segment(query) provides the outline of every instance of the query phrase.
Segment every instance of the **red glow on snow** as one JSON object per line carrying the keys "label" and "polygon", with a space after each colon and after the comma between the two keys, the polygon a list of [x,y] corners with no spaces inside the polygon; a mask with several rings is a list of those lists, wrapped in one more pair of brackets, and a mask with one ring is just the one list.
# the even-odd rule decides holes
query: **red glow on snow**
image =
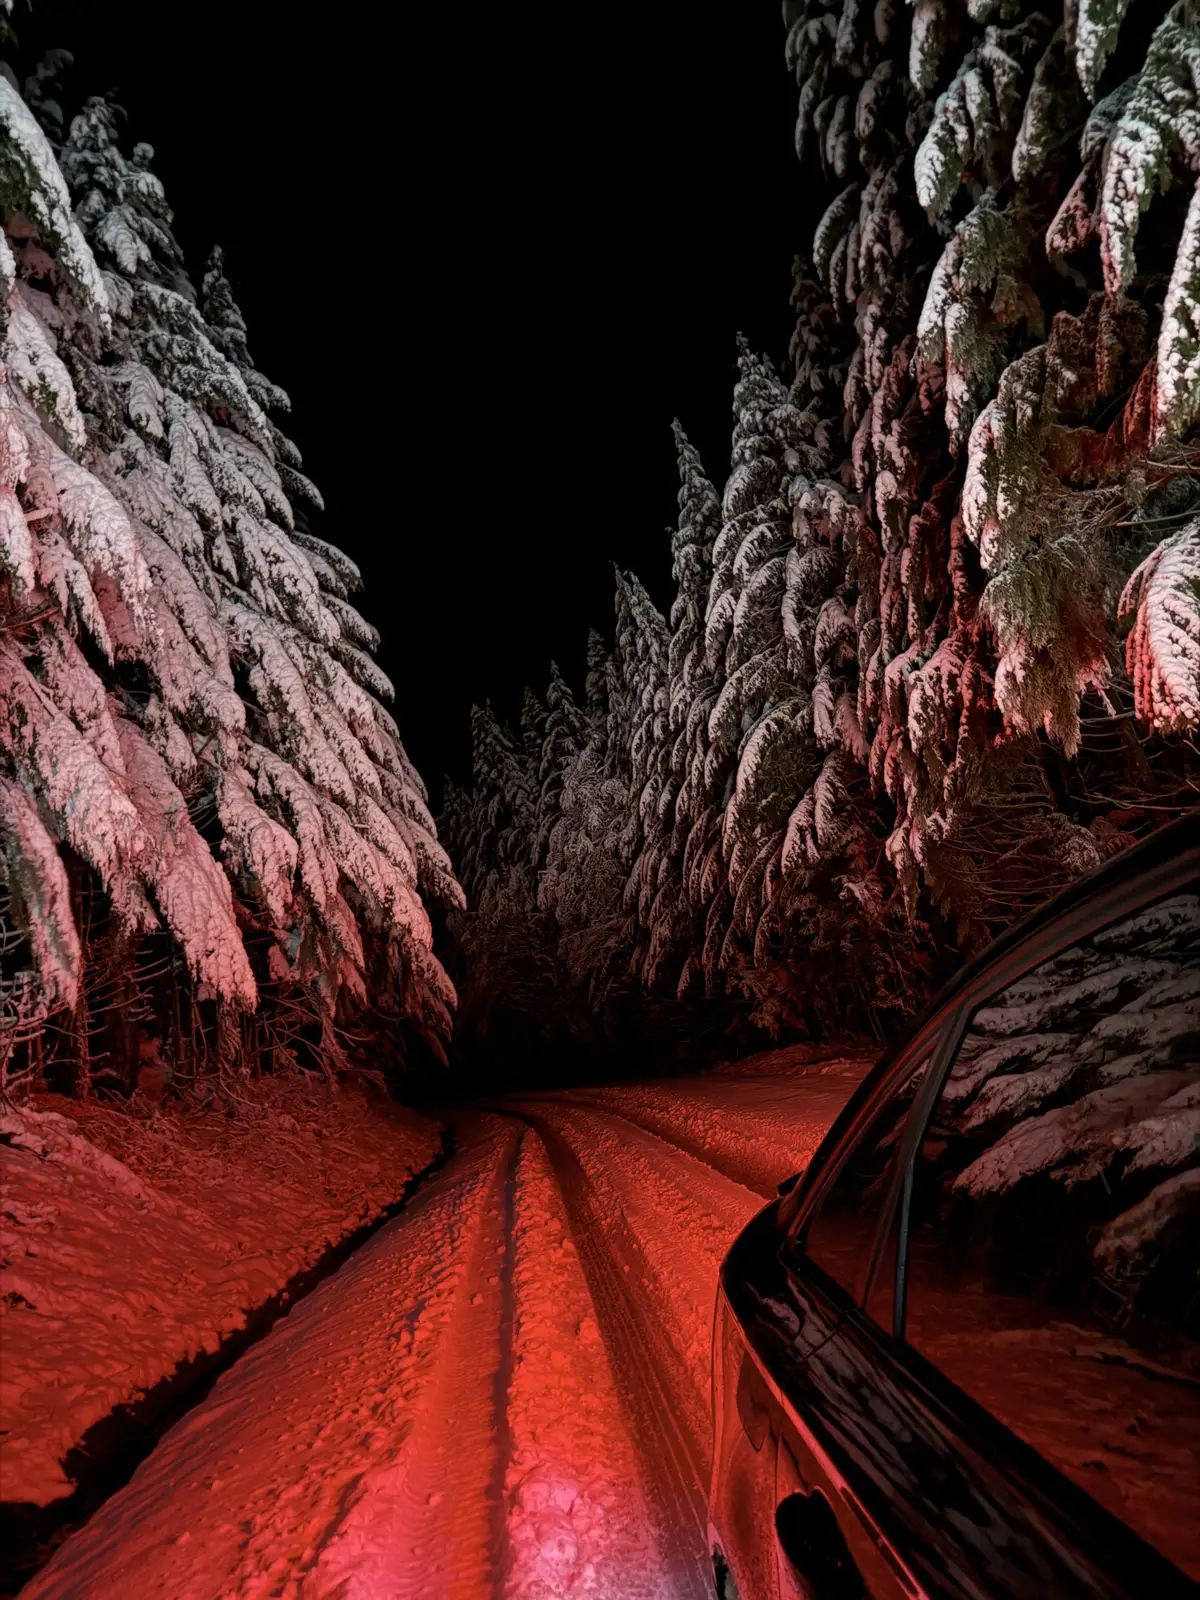
{"label": "red glow on snow", "polygon": [[[682,1085],[589,1091],[586,1105],[546,1097],[521,1109],[541,1122],[481,1115],[459,1130],[459,1149],[439,1177],[219,1380],[211,1395],[162,1440],[131,1482],[70,1539],[25,1591],[34,1600],[84,1593],[167,1594],[185,1600],[218,1594],[394,1600],[398,1597],[636,1595],[675,1600],[682,1572],[701,1572],[707,1559],[702,1513],[710,1447],[709,1376],[714,1274],[732,1238],[815,1143],[863,1068],[852,1066],[811,1081],[803,1099],[786,1077],[750,1085],[731,1075]],[[669,1526],[661,1501],[667,1468],[653,1420],[667,1409],[693,1452],[690,1525]],[[137,1238],[131,1204],[125,1239]]]}

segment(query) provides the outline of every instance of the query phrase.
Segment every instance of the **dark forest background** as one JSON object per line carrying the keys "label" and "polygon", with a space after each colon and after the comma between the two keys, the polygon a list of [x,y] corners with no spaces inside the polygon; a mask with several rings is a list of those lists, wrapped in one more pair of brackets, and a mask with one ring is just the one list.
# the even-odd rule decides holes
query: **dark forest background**
{"label": "dark forest background", "polygon": [[[405,801],[423,832],[420,929],[458,986],[456,1065],[483,1073],[645,1071],[792,1038],[889,1037],[953,967],[1021,913],[1194,800],[1197,392],[1190,357],[1186,152],[1167,109],[1193,106],[1187,18],[1135,15],[1104,62],[1041,13],[978,30],[922,32],[901,0],[729,11],[488,20],[340,15],[336,37],[270,5],[218,11],[197,31],[133,3],[116,40],[82,6],[49,0],[19,22],[28,67],[51,45],[79,58],[58,93],[71,110],[97,91],[127,108],[129,140],[151,141],[194,280],[217,242],[249,324],[252,358],[292,393],[294,434],[329,504],[314,530],[359,561],[408,751],[430,784],[446,859],[420,797]],[[87,199],[103,256],[125,170],[106,132],[100,161],[113,196]],[[263,889],[242,872],[243,916],[290,947],[290,906],[262,921]],[[120,335],[155,361],[175,356],[153,313]],[[69,134],[62,159],[89,164],[87,117]],[[435,960],[424,967],[442,986],[434,1034],[448,1033],[451,997]],[[1151,207],[1139,232],[1118,201],[1136,189]],[[371,826],[367,765],[347,802]],[[183,797],[203,820],[213,773]],[[405,923],[394,906],[376,922],[387,940]],[[348,655],[384,700],[389,687]],[[355,1041],[379,1055],[375,1024]]]}
{"label": "dark forest background", "polygon": [[274,0],[218,1],[199,28],[189,11],[129,0],[120,24],[86,0],[43,0],[13,17],[26,60],[59,45],[76,56],[63,101],[111,89],[129,113],[127,138],[151,142],[190,267],[198,273],[213,241],[223,243],[257,363],[292,395],[291,431],[329,507],[322,532],[352,555],[365,572],[363,610],[383,633],[380,661],[397,686],[396,715],[412,758],[439,800],[442,773],[469,773],[469,705],[490,698],[502,717],[518,714],[523,684],[543,685],[550,659],[581,689],[587,628],[613,628],[612,563],[637,570],[660,608],[672,599],[667,526],[675,524],[678,480],[670,422],[678,414],[716,479],[728,466],[736,332],[779,357],[787,348],[792,254],[812,227],[792,146],[795,88],[783,60],[777,4],[606,8],[602,15],[533,9],[465,20],[455,7],[413,7],[401,21],[371,5],[340,10],[335,29]]}

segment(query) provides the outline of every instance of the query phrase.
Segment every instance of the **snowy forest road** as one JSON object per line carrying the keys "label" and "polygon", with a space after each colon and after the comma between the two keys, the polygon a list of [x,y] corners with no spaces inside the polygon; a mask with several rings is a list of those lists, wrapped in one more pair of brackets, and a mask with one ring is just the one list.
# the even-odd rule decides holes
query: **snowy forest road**
{"label": "snowy forest road", "polygon": [[97,1600],[127,1594],[176,1600],[473,1600],[477,1597],[690,1600],[712,1594],[703,1515],[711,1440],[709,1393],[710,1334],[717,1267],[731,1240],[785,1176],[807,1161],[865,1066],[847,1061],[768,1075],[730,1075],[514,1097],[447,1113],[457,1136],[454,1156],[411,1203],[243,1357],[162,1441],[131,1481],[65,1544],[25,1591],[30,1600]]}

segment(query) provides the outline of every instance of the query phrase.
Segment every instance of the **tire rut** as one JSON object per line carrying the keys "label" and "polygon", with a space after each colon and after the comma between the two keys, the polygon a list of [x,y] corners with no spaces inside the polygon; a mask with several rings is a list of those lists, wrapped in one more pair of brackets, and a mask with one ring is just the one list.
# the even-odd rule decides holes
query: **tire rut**
{"label": "tire rut", "polygon": [[500,1232],[504,1245],[499,1275],[499,1356],[493,1380],[493,1395],[496,1441],[492,1479],[489,1497],[491,1513],[492,1592],[496,1600],[502,1596],[509,1563],[506,1483],[506,1472],[512,1453],[512,1435],[509,1421],[508,1404],[516,1358],[515,1341],[515,1282],[516,1248],[515,1222],[517,1174],[526,1135],[523,1131],[517,1138],[505,1163],[500,1188]]}
{"label": "tire rut", "polygon": [[407,1508],[398,1523],[414,1530],[409,1560],[396,1574],[401,1595],[447,1593],[464,1598],[500,1595],[507,1561],[504,1485],[508,1445],[505,1410],[514,1357],[512,1346],[513,1195],[524,1130],[512,1127],[480,1210],[481,1223],[464,1278],[464,1291],[443,1335],[432,1382],[420,1395],[416,1418],[403,1450],[403,1499]]}
{"label": "tire rut", "polygon": [[696,1390],[690,1374],[668,1340],[652,1338],[659,1314],[644,1286],[645,1265],[637,1241],[622,1216],[618,1220],[599,1214],[590,1181],[570,1145],[556,1129],[534,1113],[506,1108],[503,1114],[527,1126],[541,1141],[557,1179],[598,1323],[615,1372],[634,1443],[644,1463],[645,1491],[659,1518],[659,1539],[679,1588],[680,1600],[707,1600],[711,1593],[711,1574],[707,1546],[706,1452],[687,1421],[694,1408],[683,1400]]}
{"label": "tire rut", "polygon": [[643,1114],[616,1107],[600,1098],[575,1091],[563,1091],[556,1099],[555,1103],[603,1115],[626,1123],[676,1149],[752,1193],[767,1199],[774,1199],[777,1191],[773,1185],[764,1185],[761,1176],[726,1153],[715,1153],[698,1140],[691,1139],[676,1128],[666,1132],[661,1119],[649,1113],[649,1120],[642,1120]]}

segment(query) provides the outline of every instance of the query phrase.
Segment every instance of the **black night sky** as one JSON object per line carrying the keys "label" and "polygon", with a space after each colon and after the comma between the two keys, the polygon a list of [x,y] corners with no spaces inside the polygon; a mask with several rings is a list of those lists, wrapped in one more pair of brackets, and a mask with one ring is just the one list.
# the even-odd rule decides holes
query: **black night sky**
{"label": "black night sky", "polygon": [[128,139],[151,142],[194,279],[213,240],[224,244],[257,364],[293,396],[292,433],[329,506],[321,531],[360,562],[367,585],[359,606],[383,631],[382,664],[397,683],[397,717],[411,753],[437,794],[442,773],[467,774],[469,703],[489,697],[504,715],[516,715],[524,682],[542,688],[552,656],[581,685],[587,627],[611,627],[613,562],[636,569],[664,609],[672,597],[665,527],[674,520],[676,476],[669,422],[678,413],[719,484],[727,468],[736,331],[780,359],[787,349],[791,257],[805,233],[800,174],[791,149],[795,105],[777,4],[561,9],[468,13],[454,7],[414,8],[399,22],[372,6],[319,11],[320,25],[297,26],[297,8],[263,0],[191,10],[129,0],[115,29],[109,9],[76,0],[44,0],[14,17],[26,67],[50,44],[75,53],[64,106],[71,112],[85,94],[113,88],[129,112]]}

